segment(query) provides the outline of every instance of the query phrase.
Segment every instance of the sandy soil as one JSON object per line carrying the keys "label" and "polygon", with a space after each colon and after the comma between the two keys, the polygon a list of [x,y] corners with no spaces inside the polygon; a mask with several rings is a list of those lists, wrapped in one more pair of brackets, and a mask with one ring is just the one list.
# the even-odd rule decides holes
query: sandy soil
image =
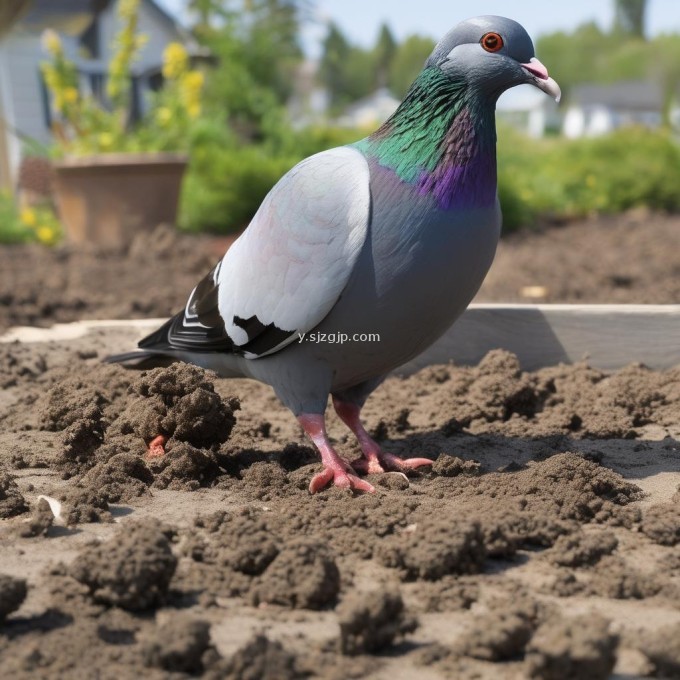
{"label": "sandy soil", "polygon": [[[406,480],[396,474],[373,479],[377,494],[355,497],[335,489],[310,497],[306,487],[319,465],[300,428],[267,387],[247,381],[225,381],[194,367],[178,366],[142,373],[100,364],[102,356],[132,346],[134,331],[106,329],[66,342],[0,345],[0,677],[25,678],[322,678],[587,678],[680,677],[680,367],[659,373],[634,364],[609,376],[582,364],[522,373],[514,356],[495,350],[476,367],[432,366],[409,378],[390,378],[365,408],[367,424],[386,449],[403,456],[431,456],[434,469]],[[160,316],[180,307],[199,276],[218,255],[214,241],[186,239],[163,230],[138,240],[127,253],[0,249],[0,327],[86,318]],[[547,301],[678,302],[677,219],[633,214],[618,222],[603,220],[505,241],[480,300],[526,300],[524,286],[540,286]],[[329,430],[341,453],[351,460],[359,450],[340,422],[331,416]],[[158,433],[169,437],[166,456],[148,458],[146,444]]]}

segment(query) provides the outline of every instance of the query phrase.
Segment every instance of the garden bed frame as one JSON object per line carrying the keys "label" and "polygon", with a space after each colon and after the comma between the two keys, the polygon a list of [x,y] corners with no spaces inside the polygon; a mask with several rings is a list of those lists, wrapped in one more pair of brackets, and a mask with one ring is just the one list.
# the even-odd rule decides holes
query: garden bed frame
{"label": "garden bed frame", "polygon": [[[653,369],[662,370],[680,364],[680,305],[472,304],[447,333],[420,356],[396,370],[397,374],[408,375],[427,365],[452,362],[466,365],[475,364],[491,349],[502,348],[517,354],[523,370],[532,370],[561,363],[573,363],[584,360],[591,366],[604,370],[615,370],[632,362],[639,362]],[[57,324],[51,328],[17,327],[0,337],[0,342],[22,341],[27,343],[65,340],[81,337],[94,329],[125,328],[139,331],[140,337],[161,325],[166,319],[146,319],[142,320],[113,320],[83,321],[67,324]],[[131,348],[121,347],[120,352]]]}

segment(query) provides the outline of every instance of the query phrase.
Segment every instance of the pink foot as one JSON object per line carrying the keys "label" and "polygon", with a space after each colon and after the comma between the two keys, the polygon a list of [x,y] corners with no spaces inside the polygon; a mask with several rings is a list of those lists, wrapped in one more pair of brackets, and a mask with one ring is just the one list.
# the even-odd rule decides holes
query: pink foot
{"label": "pink foot", "polygon": [[167,436],[159,435],[151,440],[147,446],[147,450],[146,457],[150,458],[160,457],[166,454],[164,447],[167,441]]}
{"label": "pink foot", "polygon": [[332,482],[335,486],[361,492],[374,493],[375,489],[371,484],[350,473],[343,470],[338,470],[327,466],[324,470],[313,477],[310,483],[309,488],[310,493],[314,494],[322,490]]}
{"label": "pink foot", "polygon": [[426,458],[416,458],[404,459],[383,451],[379,445],[370,437],[360,420],[360,408],[352,403],[344,402],[333,396],[333,401],[336,412],[343,421],[352,431],[356,436],[362,450],[363,456],[350,464],[358,472],[365,474],[379,474],[387,472],[398,472],[404,474],[418,467],[432,465],[433,461]]}
{"label": "pink foot", "polygon": [[403,459],[395,455],[380,450],[378,451],[365,452],[365,456],[355,460],[351,464],[356,471],[365,474],[378,474],[388,472],[399,472],[405,474],[410,471],[422,466],[431,466],[433,461],[426,458],[417,458]]}
{"label": "pink foot", "polygon": [[373,486],[354,475],[352,469],[337,453],[333,448],[328,439],[325,428],[324,417],[320,414],[300,414],[298,420],[307,434],[320,452],[324,470],[313,477],[310,483],[309,490],[313,495],[324,488],[332,482],[337,487],[371,493],[375,491]]}

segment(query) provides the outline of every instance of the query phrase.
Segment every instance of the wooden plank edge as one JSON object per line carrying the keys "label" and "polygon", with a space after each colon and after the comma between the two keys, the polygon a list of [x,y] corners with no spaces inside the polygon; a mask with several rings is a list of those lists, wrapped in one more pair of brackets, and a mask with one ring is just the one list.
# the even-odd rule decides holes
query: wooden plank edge
{"label": "wooden plank edge", "polygon": [[[517,354],[523,370],[531,370],[560,363],[572,363],[584,360],[596,368],[614,370],[635,361],[656,369],[665,369],[680,364],[680,305],[662,305],[472,304],[450,330],[420,356],[396,370],[398,374],[408,375],[427,365],[451,362],[467,365],[475,364],[490,350],[502,348]],[[0,342],[41,342],[67,340],[82,337],[95,329],[128,328],[139,332],[140,336],[160,326],[166,319],[142,319],[138,320],[92,320],[56,325],[50,328],[14,327],[0,338]]]}

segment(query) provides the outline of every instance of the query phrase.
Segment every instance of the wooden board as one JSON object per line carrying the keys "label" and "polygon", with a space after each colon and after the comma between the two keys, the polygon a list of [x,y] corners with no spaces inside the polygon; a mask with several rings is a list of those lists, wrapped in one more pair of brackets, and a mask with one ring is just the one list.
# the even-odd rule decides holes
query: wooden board
{"label": "wooden board", "polygon": [[[560,363],[573,363],[585,359],[590,365],[605,370],[614,370],[632,362],[639,362],[655,369],[665,369],[680,364],[680,305],[555,305],[475,304],[470,307],[449,331],[424,353],[395,372],[401,374],[410,374],[427,365],[452,361],[459,364],[475,364],[491,349],[502,348],[515,353],[519,358],[523,369],[531,370]],[[0,342],[40,342],[80,337],[96,329],[130,329],[138,333],[140,338],[160,325],[165,319],[147,319],[124,321],[85,321],[68,324],[59,324],[49,329],[17,327],[0,338]],[[132,348],[125,345],[119,352]]]}
{"label": "wooden board", "polygon": [[475,364],[491,349],[502,348],[517,354],[524,371],[561,363],[573,363],[585,359],[590,365],[605,370],[614,370],[632,362],[639,362],[656,369],[664,369],[680,364],[680,305],[554,305],[479,304],[471,306],[449,331],[424,353],[398,370],[402,374],[409,374],[427,365],[451,361],[462,364]]}

